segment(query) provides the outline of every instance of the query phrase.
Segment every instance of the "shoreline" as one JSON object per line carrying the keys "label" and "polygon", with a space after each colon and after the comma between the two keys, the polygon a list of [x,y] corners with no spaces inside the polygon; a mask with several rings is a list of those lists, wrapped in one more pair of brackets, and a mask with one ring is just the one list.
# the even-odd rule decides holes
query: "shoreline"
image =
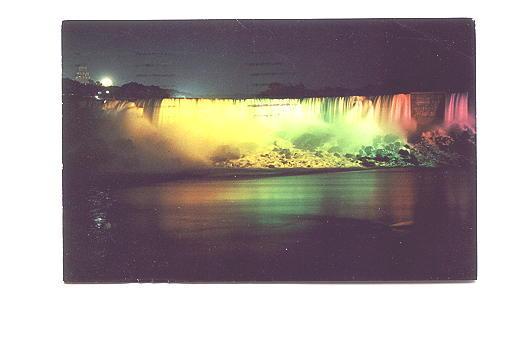
{"label": "shoreline", "polygon": [[[398,167],[363,167],[341,168],[281,168],[271,169],[267,168],[259,169],[223,168],[201,168],[165,173],[109,173],[86,175],[63,174],[63,184],[69,187],[86,184],[101,185],[108,187],[126,187],[164,183],[169,182],[190,181],[245,180],[279,177],[334,173],[386,170],[414,170],[421,171],[445,169],[457,169],[454,167],[413,167],[402,166]],[[463,168],[463,170],[475,170],[475,168]]]}

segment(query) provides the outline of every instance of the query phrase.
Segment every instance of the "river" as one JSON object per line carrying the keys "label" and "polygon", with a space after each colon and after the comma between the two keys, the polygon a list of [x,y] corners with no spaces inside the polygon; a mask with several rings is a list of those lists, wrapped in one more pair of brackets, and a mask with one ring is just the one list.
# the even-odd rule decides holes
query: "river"
{"label": "river", "polygon": [[93,185],[78,189],[65,188],[64,207],[64,279],[69,282],[246,282],[253,281],[266,282],[463,280],[476,278],[476,179],[474,171],[453,169],[386,169],[244,179],[186,179],[113,188]]}

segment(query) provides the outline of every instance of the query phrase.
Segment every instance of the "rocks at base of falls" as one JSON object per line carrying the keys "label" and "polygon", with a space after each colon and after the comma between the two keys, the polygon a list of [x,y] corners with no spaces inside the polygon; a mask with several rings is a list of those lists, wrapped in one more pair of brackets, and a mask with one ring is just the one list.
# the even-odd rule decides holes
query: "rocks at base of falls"
{"label": "rocks at base of falls", "polygon": [[251,154],[241,155],[236,148],[221,148],[218,155],[214,161],[214,165],[220,167],[247,168],[328,168],[377,167],[429,167],[452,166],[461,167],[474,165],[476,161],[476,136],[474,131],[469,128],[456,126],[449,128],[439,128],[421,133],[409,144],[396,135],[377,136],[370,145],[364,145],[355,153],[344,153],[337,147],[328,148],[308,146],[305,144],[317,142],[313,138],[307,137],[297,142],[297,146],[285,140],[277,140],[271,149]]}
{"label": "rocks at base of falls", "polygon": [[403,167],[418,166],[419,162],[413,148],[400,138],[394,135],[376,136],[371,145],[363,146],[359,149],[356,157],[364,167]]}
{"label": "rocks at base of falls", "polygon": [[407,144],[397,137],[393,135],[389,135],[375,138],[372,145],[366,146],[362,146],[358,153],[357,157],[360,161],[361,165],[365,167],[409,167],[413,166],[424,167],[440,167],[447,166],[462,167],[475,165],[476,161],[476,133],[470,128],[456,125],[448,128],[437,128],[433,130],[422,132],[419,136],[415,138],[411,144]]}
{"label": "rocks at base of falls", "polygon": [[454,125],[447,128],[439,128],[421,133],[414,143],[413,148],[418,160],[422,166],[430,167],[449,166],[463,167],[468,166],[472,166],[476,164],[476,134],[474,130],[464,126]]}
{"label": "rocks at base of falls", "polygon": [[253,154],[244,155],[237,159],[232,159],[215,162],[215,166],[222,167],[245,168],[317,168],[360,167],[359,161],[352,155],[346,155],[339,153],[321,149],[313,150],[307,150],[295,148],[290,144],[283,142],[275,142],[274,146],[271,150],[260,152]]}
{"label": "rocks at base of falls", "polygon": [[239,148],[234,146],[228,145],[222,145],[217,148],[211,156],[211,160],[216,163],[223,162],[230,160],[237,159],[241,157],[240,150]]}

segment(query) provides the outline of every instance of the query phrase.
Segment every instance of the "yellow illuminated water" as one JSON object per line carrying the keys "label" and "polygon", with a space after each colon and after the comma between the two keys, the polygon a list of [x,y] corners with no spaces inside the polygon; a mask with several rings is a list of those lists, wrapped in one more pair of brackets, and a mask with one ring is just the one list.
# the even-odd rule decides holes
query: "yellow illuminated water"
{"label": "yellow illuminated water", "polygon": [[267,98],[253,99],[163,99],[157,110],[151,115],[152,123],[161,127],[184,122],[198,123],[206,120],[217,121],[216,127],[218,123],[227,122],[242,123],[252,119],[254,125],[264,126],[274,129],[284,127],[285,123],[306,124],[321,122],[332,123],[340,122],[355,123],[369,122],[380,125],[400,126],[411,119],[410,102],[410,94],[398,94],[397,95],[381,96],[370,98],[358,96],[327,98],[281,99],[271,99]]}
{"label": "yellow illuminated water", "polygon": [[298,138],[308,134],[312,137],[324,137],[325,143],[320,148],[327,149],[337,146],[341,151],[352,152],[364,145],[370,145],[376,136],[394,133],[403,136],[415,127],[415,122],[411,117],[410,94],[399,94],[371,97],[357,96],[324,98],[278,99],[263,98],[241,99],[194,99],[176,98],[156,100],[141,100],[134,102],[108,101],[103,108],[112,116],[132,116],[131,122],[126,124],[131,131],[129,137],[149,139],[149,133],[160,136],[159,144],[167,144],[165,151],[179,153],[182,158],[210,163],[210,158],[222,148],[240,155],[270,151],[273,143],[283,142],[287,148]]}

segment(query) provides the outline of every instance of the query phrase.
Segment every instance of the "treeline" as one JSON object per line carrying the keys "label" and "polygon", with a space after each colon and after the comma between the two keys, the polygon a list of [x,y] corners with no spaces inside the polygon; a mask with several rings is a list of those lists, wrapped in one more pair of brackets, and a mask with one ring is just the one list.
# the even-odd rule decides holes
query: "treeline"
{"label": "treeline", "polygon": [[302,84],[292,84],[270,83],[267,88],[258,94],[259,97],[268,98],[296,98],[319,97],[336,97],[353,96],[357,95],[362,96],[372,96],[405,92],[401,88],[391,87],[390,88],[377,86],[369,86],[357,89],[352,89],[340,87],[327,87],[316,89],[307,88]]}
{"label": "treeline", "polygon": [[474,92],[471,88],[461,87],[451,88],[441,88],[429,86],[406,86],[393,84],[385,85],[371,85],[360,88],[356,88],[352,89],[340,87],[328,87],[316,89],[307,88],[302,84],[292,84],[270,83],[267,88],[259,93],[257,97],[266,98],[298,98],[321,97],[335,97],[358,96],[373,96],[394,94],[403,93],[432,91],[445,92],[461,92],[465,91]]}
{"label": "treeline", "polygon": [[162,98],[167,98],[172,97],[173,93],[171,89],[165,89],[158,86],[151,85],[149,86],[134,82],[132,82],[119,86],[104,87],[98,83],[83,84],[77,81],[65,77],[62,81],[62,89],[63,95],[70,96],[86,97],[113,98],[123,100],[143,99]]}

